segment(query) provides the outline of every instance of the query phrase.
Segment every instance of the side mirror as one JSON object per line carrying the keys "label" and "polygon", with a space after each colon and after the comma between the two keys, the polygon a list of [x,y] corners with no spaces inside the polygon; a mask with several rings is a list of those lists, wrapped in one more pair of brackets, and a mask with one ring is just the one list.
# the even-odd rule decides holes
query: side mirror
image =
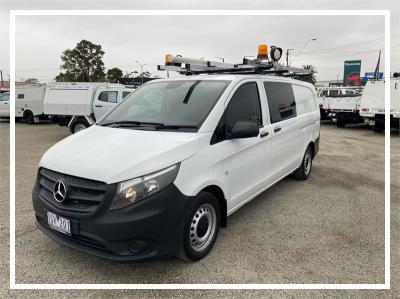
{"label": "side mirror", "polygon": [[230,135],[230,139],[237,139],[246,138],[257,137],[259,134],[259,130],[258,126],[255,122],[251,121],[238,121],[236,122],[235,122],[231,130]]}

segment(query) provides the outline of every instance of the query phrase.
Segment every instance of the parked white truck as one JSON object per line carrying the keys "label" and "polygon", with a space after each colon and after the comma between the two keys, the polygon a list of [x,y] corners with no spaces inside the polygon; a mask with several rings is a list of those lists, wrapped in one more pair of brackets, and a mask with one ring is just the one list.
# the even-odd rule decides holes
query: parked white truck
{"label": "parked white truck", "polygon": [[31,124],[39,122],[40,120],[49,119],[44,113],[43,107],[43,103],[46,85],[44,84],[36,84],[34,85],[17,85],[15,91],[15,114],[16,118],[22,118],[26,123]]}
{"label": "parked white truck", "polygon": [[347,124],[355,124],[364,122],[363,118],[359,115],[359,110],[361,99],[362,91],[362,87],[337,87],[335,88],[330,88],[328,94],[325,98],[329,103],[330,114],[329,115],[333,122],[339,127],[343,127]]}
{"label": "parked white truck", "polygon": [[70,82],[58,82],[49,84],[46,88],[44,103],[44,111],[46,115],[50,115],[54,121],[61,125],[69,126],[71,133],[75,133],[88,127],[93,124],[112,108],[122,101],[122,99],[135,90],[129,89],[120,84],[83,82],[82,83]]}
{"label": "parked white truck", "polygon": [[[366,85],[361,101],[360,115],[364,118],[366,123],[373,127],[374,131],[379,132],[383,131],[385,128],[385,80],[369,80]],[[390,78],[390,128],[400,128],[400,82],[399,73],[394,73],[392,78]]]}

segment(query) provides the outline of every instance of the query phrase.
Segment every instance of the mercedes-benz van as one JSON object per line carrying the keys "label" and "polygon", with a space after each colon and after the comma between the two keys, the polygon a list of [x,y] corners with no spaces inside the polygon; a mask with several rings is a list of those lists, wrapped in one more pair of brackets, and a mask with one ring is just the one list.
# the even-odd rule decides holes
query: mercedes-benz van
{"label": "mercedes-benz van", "polygon": [[33,191],[33,203],[38,227],[46,234],[62,244],[98,256],[119,261],[143,260],[166,255],[175,255],[185,260],[196,261],[207,255],[216,241],[220,227],[227,226],[227,217],[272,185],[290,174],[303,181],[311,175],[313,160],[319,150],[320,116],[315,89],[311,84],[281,76],[265,75],[225,75],[203,75],[151,81],[138,89],[92,126],[66,138],[49,149],[42,157]]}

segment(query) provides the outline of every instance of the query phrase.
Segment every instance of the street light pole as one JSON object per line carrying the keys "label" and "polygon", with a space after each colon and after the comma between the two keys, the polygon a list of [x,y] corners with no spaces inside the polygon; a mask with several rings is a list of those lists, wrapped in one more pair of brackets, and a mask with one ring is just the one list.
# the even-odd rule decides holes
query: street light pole
{"label": "street light pole", "polygon": [[301,49],[299,52],[290,63],[293,63],[296,59],[302,52],[307,46],[311,41],[315,41],[318,39],[314,38],[311,38],[313,39],[309,39]]}
{"label": "street light pole", "polygon": [[140,66],[141,72],[141,83],[143,86],[144,81],[143,83],[144,80],[143,79],[143,67],[147,64],[142,64],[138,61],[136,59],[135,63],[136,63]]}
{"label": "street light pole", "polygon": [[291,51],[295,50],[292,48],[291,49],[287,49],[286,52],[286,65],[289,66],[289,62],[290,52]]}

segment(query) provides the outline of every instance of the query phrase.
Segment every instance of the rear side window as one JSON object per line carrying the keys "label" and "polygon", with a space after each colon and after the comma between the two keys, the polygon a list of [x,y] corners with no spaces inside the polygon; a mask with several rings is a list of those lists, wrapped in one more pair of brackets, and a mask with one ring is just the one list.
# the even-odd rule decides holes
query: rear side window
{"label": "rear side window", "polygon": [[99,95],[98,100],[104,102],[117,103],[117,99],[118,93],[117,91],[102,91]]}
{"label": "rear side window", "polygon": [[297,85],[292,85],[294,94],[295,95],[296,105],[296,109],[297,115],[301,115],[316,111],[316,105],[313,93],[309,88],[303,86]]}
{"label": "rear side window", "polygon": [[242,120],[246,120],[253,121],[259,125],[257,126],[262,126],[262,121],[260,101],[259,94],[256,82],[250,82],[242,85],[238,88],[233,96],[230,101],[225,111],[225,119],[227,126],[228,130],[230,130],[235,122]]}
{"label": "rear side window", "polygon": [[264,85],[267,97],[271,122],[271,123],[275,123],[281,121],[292,118],[296,116],[296,104],[294,95],[292,87],[290,83],[274,82],[264,82]]}

